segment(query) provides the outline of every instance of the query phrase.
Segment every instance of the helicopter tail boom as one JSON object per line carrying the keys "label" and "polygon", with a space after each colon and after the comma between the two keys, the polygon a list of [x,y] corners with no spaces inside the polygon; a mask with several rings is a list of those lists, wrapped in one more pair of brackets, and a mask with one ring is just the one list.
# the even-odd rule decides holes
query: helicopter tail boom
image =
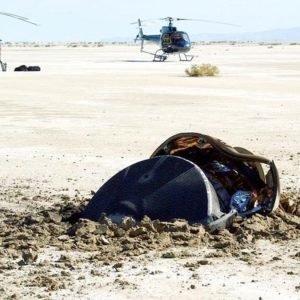
{"label": "helicopter tail boom", "polygon": [[135,43],[138,40],[142,41],[141,42],[141,51],[143,51],[143,49],[144,41],[148,41],[158,43],[160,42],[160,35],[145,35],[143,32],[142,24],[140,19],[139,18],[137,23],[139,27],[139,32],[136,37],[135,39]]}

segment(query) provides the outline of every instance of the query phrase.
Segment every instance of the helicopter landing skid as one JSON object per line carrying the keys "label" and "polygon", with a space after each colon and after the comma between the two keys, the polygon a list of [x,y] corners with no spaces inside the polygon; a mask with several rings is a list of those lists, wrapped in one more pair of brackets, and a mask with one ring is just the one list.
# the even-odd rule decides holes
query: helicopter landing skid
{"label": "helicopter landing skid", "polygon": [[[163,53],[162,49],[158,49],[155,53],[153,58],[153,62],[163,62],[167,59],[167,55],[164,55],[164,51]],[[158,54],[161,52],[163,54]]]}
{"label": "helicopter landing skid", "polygon": [[5,72],[7,69],[7,64],[2,62],[0,59],[0,66],[2,71]]}
{"label": "helicopter landing skid", "polygon": [[[169,53],[164,52],[162,49],[158,49],[155,53],[149,52],[142,49],[141,48],[141,52],[153,55],[153,62],[164,62],[168,57]],[[180,61],[192,61],[194,57],[193,55],[188,55],[184,53],[177,53]]]}
{"label": "helicopter landing skid", "polygon": [[[164,55],[162,50],[160,49],[158,50],[154,53],[146,51],[145,52],[142,48],[141,51],[141,52],[146,53],[152,55],[153,55],[153,62],[162,62],[166,60],[167,59],[167,55]],[[162,54],[158,54],[161,50]]]}
{"label": "helicopter landing skid", "polygon": [[[180,61],[192,61],[194,57],[193,55],[188,55],[184,53],[180,53],[178,54]],[[183,56],[183,57],[181,56],[182,54]]]}

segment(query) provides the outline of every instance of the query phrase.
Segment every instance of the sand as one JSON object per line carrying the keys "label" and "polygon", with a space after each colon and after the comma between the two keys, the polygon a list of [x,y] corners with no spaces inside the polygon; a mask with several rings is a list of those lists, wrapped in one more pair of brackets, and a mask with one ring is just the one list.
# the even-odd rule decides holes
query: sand
{"label": "sand", "polygon": [[[215,251],[210,238],[202,245],[177,245],[172,242],[164,249],[155,248],[147,253],[140,252],[134,259],[119,254],[107,265],[84,249],[61,249],[52,241],[37,245],[36,249],[21,236],[25,248],[8,253],[3,244],[10,236],[14,239],[24,225],[26,234],[36,238],[44,235],[40,232],[32,232],[21,222],[28,214],[33,217],[41,211],[50,211],[57,205],[66,205],[70,202],[78,205],[91,197],[91,191],[95,191],[111,176],[129,164],[148,157],[168,137],[179,132],[194,131],[219,137],[231,145],[247,148],[257,154],[274,159],[279,169],[283,193],[297,202],[299,198],[300,149],[299,145],[300,117],[300,46],[282,45],[273,46],[245,45],[216,45],[196,46],[192,51],[196,56],[193,63],[209,63],[217,65],[221,72],[217,78],[188,78],[184,72],[191,62],[179,62],[175,56],[165,63],[152,63],[150,55],[139,53],[138,46],[112,45],[98,48],[34,47],[3,48],[3,60],[8,63],[8,72],[0,74],[0,193],[2,225],[10,219],[16,221],[7,230],[8,234],[0,239],[1,263],[0,288],[5,298],[34,299],[38,297],[54,299],[91,299],[102,298],[115,299],[140,298],[225,299],[296,299],[300,297],[299,262],[300,241],[297,220],[287,225],[293,233],[286,238],[274,236],[274,229],[239,248],[237,254],[206,258],[209,253]],[[51,221],[55,226],[48,231],[54,240],[69,239],[68,226],[61,223],[60,214],[57,220]],[[31,73],[14,73],[13,68],[23,64],[40,66],[43,72]],[[32,248],[37,258],[24,265],[18,264],[27,250]],[[74,263],[63,262],[63,271],[59,258],[66,254]],[[174,252],[169,259],[161,258],[165,251]],[[112,267],[121,260],[123,266],[116,268]],[[40,224],[48,224],[43,214]],[[98,253],[105,246],[102,239]],[[243,259],[243,253],[249,254],[250,258]],[[197,263],[208,259],[208,264]],[[189,255],[176,255],[183,252]]]}

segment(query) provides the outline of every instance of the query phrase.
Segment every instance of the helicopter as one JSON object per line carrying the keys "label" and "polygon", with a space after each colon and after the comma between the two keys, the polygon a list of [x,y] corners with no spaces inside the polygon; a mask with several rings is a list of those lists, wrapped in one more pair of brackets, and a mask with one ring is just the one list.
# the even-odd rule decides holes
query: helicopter
{"label": "helicopter", "polygon": [[[0,11],[0,15],[2,15],[16,19],[17,19],[24,22],[29,23],[36,26],[39,25],[31,21],[27,18],[22,16],[10,13]],[[0,38],[0,66],[2,71],[5,72],[7,68],[7,64],[2,61],[1,56],[2,53],[1,48],[1,44],[2,40]]]}
{"label": "helicopter", "polygon": [[[139,32],[135,39],[135,42],[139,40],[141,41],[141,45],[140,52],[147,53],[153,55],[153,61],[156,62],[156,61],[163,62],[167,59],[169,55],[178,55],[180,61],[192,61],[194,57],[193,55],[189,55],[187,54],[191,49],[192,44],[188,35],[186,32],[177,30],[177,27],[172,26],[174,21],[196,21],[226,25],[233,26],[237,26],[237,25],[228,23],[213,21],[198,19],[175,18],[173,17],[167,17],[154,20],[144,20],[138,19],[138,21],[130,24],[138,24]],[[163,26],[160,30],[160,34],[154,35],[146,35],[143,33],[142,22],[147,22],[158,21],[167,21],[169,25]],[[160,44],[160,48],[154,53],[149,52],[144,50],[144,41],[148,41]]]}

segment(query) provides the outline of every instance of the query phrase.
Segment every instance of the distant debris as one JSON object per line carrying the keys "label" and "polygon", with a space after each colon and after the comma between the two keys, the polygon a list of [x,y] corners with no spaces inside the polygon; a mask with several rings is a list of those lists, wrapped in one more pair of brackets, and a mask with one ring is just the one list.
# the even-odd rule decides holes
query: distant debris
{"label": "distant debris", "polygon": [[25,72],[29,71],[33,72],[31,71],[41,71],[41,68],[38,66],[29,66],[27,67],[26,65],[22,65],[20,66],[14,69],[16,70],[13,71],[18,72],[22,72],[26,71]]}

